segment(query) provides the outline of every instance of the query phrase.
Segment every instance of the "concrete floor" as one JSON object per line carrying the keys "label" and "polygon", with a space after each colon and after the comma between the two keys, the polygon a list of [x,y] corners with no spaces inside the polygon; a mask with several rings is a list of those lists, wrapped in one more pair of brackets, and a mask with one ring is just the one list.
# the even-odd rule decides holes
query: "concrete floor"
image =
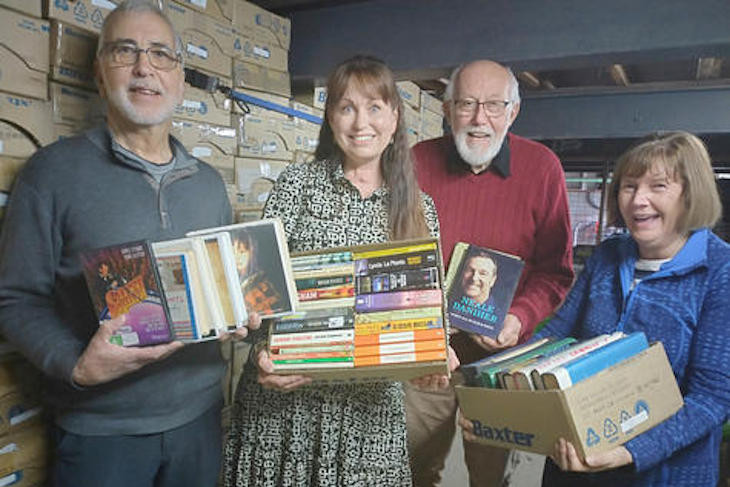
{"label": "concrete floor", "polygon": [[[502,487],[541,487],[542,471],[544,463],[544,457],[532,454],[521,453],[517,459],[510,455],[511,462],[507,467],[508,474]],[[441,487],[467,487],[469,483],[467,470],[463,460],[463,447],[461,433],[458,428],[442,476]],[[479,486],[483,487],[492,487],[490,486]]]}

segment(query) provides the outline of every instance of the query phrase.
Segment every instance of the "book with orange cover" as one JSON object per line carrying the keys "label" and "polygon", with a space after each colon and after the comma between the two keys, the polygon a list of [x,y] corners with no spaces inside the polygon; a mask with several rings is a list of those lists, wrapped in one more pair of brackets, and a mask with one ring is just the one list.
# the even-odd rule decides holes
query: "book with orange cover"
{"label": "book with orange cover", "polygon": [[364,357],[355,357],[354,362],[354,367],[394,364],[398,363],[417,362],[438,361],[447,359],[446,349],[434,351],[416,352],[398,354],[380,355],[376,355]]}
{"label": "book with orange cover", "polygon": [[414,352],[425,352],[430,351],[443,350],[445,345],[443,337],[438,339],[417,341],[390,343],[375,345],[355,346],[355,357],[363,357],[375,355],[379,355],[396,354]]}
{"label": "book with orange cover", "polygon": [[445,337],[445,330],[442,328],[429,329],[401,332],[379,334],[363,335],[355,335],[354,340],[355,347],[367,345],[375,345],[389,343],[416,341],[442,339]]}

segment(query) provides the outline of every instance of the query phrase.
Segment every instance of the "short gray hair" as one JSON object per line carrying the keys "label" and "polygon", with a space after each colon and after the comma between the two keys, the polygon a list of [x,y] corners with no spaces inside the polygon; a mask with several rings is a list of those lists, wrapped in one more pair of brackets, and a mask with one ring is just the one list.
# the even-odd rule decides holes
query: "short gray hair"
{"label": "short gray hair", "polygon": [[[457,68],[455,68],[452,72],[444,93],[443,100],[445,102],[450,102],[453,98],[454,86],[457,79],[462,70],[471,62],[460,64]],[[503,66],[508,73],[509,85],[509,100],[514,104],[520,103],[519,85],[518,81],[513,72],[509,67]]]}
{"label": "short gray hair", "polygon": [[104,46],[106,35],[108,28],[117,17],[122,14],[131,12],[138,13],[151,13],[156,15],[164,21],[168,26],[173,34],[175,46],[174,50],[180,57],[181,63],[184,58],[183,53],[183,44],[172,23],[156,1],[150,0],[125,0],[106,16],[102,25],[99,37],[96,54],[99,55]]}

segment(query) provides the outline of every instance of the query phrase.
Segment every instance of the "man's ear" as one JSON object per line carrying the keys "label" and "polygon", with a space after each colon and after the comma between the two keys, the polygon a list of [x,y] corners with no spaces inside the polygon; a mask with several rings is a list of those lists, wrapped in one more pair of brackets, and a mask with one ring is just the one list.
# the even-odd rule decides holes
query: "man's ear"
{"label": "man's ear", "polygon": [[514,103],[510,112],[510,114],[508,122],[508,128],[510,127],[516,118],[519,113],[521,103],[519,102],[515,102],[517,103]]}
{"label": "man's ear", "polygon": [[451,118],[451,102],[449,101],[444,101],[442,104],[442,109],[444,118],[449,126],[452,127]]}
{"label": "man's ear", "polygon": [[98,57],[94,61],[93,67],[94,73],[94,80],[99,94],[102,99],[105,99],[105,91],[103,88],[103,79],[101,75],[101,70]]}

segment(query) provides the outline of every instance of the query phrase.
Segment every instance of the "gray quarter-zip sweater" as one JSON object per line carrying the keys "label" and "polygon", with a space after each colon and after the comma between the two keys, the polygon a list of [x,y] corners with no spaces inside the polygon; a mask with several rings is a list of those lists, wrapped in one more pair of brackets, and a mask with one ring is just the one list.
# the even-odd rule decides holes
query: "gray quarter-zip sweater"
{"label": "gray quarter-zip sweater", "polygon": [[47,377],[45,395],[57,423],[66,430],[84,435],[141,434],[165,431],[189,422],[220,401],[223,366],[218,342],[189,345],[164,360],[109,383],[87,388],[75,387],[71,381],[73,367],[98,326],[81,272],[79,254],[82,250],[142,239],[154,241],[181,237],[188,231],[230,223],[231,212],[222,180],[215,170],[189,155],[177,140],[170,138],[176,164],[158,183],[141,165],[113,146],[111,137],[104,127],[41,148],[28,162],[19,176],[11,196],[0,239],[0,332]]}

